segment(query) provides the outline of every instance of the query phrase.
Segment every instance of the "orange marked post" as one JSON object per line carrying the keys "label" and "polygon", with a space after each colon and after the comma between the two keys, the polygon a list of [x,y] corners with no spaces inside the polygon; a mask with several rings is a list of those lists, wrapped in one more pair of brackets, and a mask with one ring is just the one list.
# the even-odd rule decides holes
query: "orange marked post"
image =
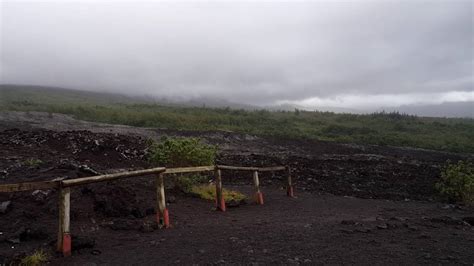
{"label": "orange marked post", "polygon": [[69,187],[64,187],[60,184],[59,197],[59,220],[58,239],[58,243],[57,247],[58,251],[63,253],[63,256],[67,257],[71,255],[71,248],[72,244],[70,232],[70,194],[71,192]]}
{"label": "orange marked post", "polygon": [[222,182],[221,171],[222,170],[218,169],[215,171],[215,175],[216,195],[216,205],[217,210],[224,212],[226,211],[225,199],[224,199],[222,191]]}
{"label": "orange marked post", "polygon": [[71,255],[71,245],[72,247],[71,235],[68,233],[64,233],[62,239],[62,252],[64,257],[72,256]]}
{"label": "orange marked post", "polygon": [[156,183],[157,189],[156,194],[157,192],[157,208],[156,212],[157,218],[157,223],[165,228],[170,228],[169,212],[167,207],[166,206],[165,190],[164,179],[164,175],[165,174],[161,173],[157,176]]}
{"label": "orange marked post", "polygon": [[253,174],[254,183],[255,191],[256,200],[257,204],[262,205],[264,204],[263,197],[263,195],[261,191],[260,192],[259,181],[258,171],[254,171]]}
{"label": "orange marked post", "polygon": [[263,193],[261,192],[257,192],[256,195],[256,200],[257,204],[262,205],[264,204],[263,195]]}

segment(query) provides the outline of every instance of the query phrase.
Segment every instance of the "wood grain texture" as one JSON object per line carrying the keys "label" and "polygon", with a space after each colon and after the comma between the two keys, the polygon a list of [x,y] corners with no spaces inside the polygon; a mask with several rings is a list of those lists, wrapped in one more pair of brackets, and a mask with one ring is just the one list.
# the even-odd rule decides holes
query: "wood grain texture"
{"label": "wood grain texture", "polygon": [[214,166],[200,166],[196,167],[191,167],[173,168],[167,168],[165,172],[165,174],[185,173],[196,172],[214,171],[216,167]]}
{"label": "wood grain texture", "polygon": [[62,181],[62,185],[65,187],[75,186],[87,184],[92,183],[107,181],[123,178],[129,177],[140,176],[151,174],[157,174],[165,171],[167,169],[163,167],[157,167],[159,168],[154,168],[142,170],[130,171],[119,173],[110,174],[95,176],[80,178],[65,180]]}

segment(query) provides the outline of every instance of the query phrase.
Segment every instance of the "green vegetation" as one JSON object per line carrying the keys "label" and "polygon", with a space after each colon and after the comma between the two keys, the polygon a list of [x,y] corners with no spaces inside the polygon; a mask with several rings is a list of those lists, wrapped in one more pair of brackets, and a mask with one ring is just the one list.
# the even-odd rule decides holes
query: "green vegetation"
{"label": "green vegetation", "polygon": [[[217,147],[203,143],[197,138],[182,138],[178,137],[174,138],[166,137],[162,137],[160,142],[151,142],[150,149],[149,159],[154,165],[169,167],[180,167],[201,166],[214,165],[217,151]],[[191,193],[195,186],[208,181],[207,176],[192,174],[190,175],[180,175],[175,180],[175,187],[185,193]]]}
{"label": "green vegetation", "polygon": [[49,255],[43,250],[36,250],[34,253],[25,257],[21,260],[20,265],[25,266],[33,266],[44,265],[49,259]]}
{"label": "green vegetation", "polygon": [[177,176],[175,183],[175,187],[185,193],[192,193],[194,187],[206,182],[209,180],[208,177],[202,175],[196,174],[186,174],[188,175],[183,175]]}
{"label": "green vegetation", "polygon": [[34,158],[30,158],[32,159],[28,159],[24,161],[24,165],[28,166],[29,167],[37,167],[43,164],[44,162],[42,160]]}
{"label": "green vegetation", "polygon": [[[151,142],[149,160],[154,164],[161,166],[172,167],[182,167],[197,166],[214,165],[217,151],[216,147],[203,143],[197,138],[176,138],[164,137],[158,142]],[[214,184],[204,184],[210,179],[206,176],[195,174],[189,174],[187,175],[180,175],[175,178],[175,187],[185,193],[194,195],[207,200],[214,200],[216,197],[216,189]],[[223,189],[223,196],[225,201],[235,200],[239,201],[247,197],[240,192]]]}
{"label": "green vegetation", "polygon": [[470,162],[466,162],[460,161],[455,164],[448,163],[442,171],[441,175],[441,179],[435,186],[436,188],[443,197],[450,201],[457,202],[462,202],[468,205],[474,205],[474,165]]}
{"label": "green vegetation", "polygon": [[6,86],[0,86],[0,110],[27,111],[41,111],[49,113],[59,113],[73,115],[76,119],[116,124],[122,124],[141,127],[151,127],[186,130],[224,130],[259,135],[275,136],[280,137],[313,139],[351,143],[403,146],[458,152],[474,153],[474,119],[446,118],[423,118],[396,113],[377,113],[366,115],[344,114],[338,114],[326,112],[294,111],[237,110],[226,108],[182,107],[174,105],[158,104],[148,101],[117,96],[107,96],[92,93],[62,90],[44,90],[10,88]]}
{"label": "green vegetation", "polygon": [[217,150],[216,147],[202,143],[200,139],[196,138],[176,138],[162,137],[159,143],[153,143],[150,147],[150,155],[149,159],[151,162],[160,166],[173,167],[182,167],[199,166],[214,165]]}
{"label": "green vegetation", "polygon": [[[192,187],[191,193],[192,193],[203,199],[210,200],[215,200],[216,198],[216,190],[215,185],[211,184],[206,184],[208,185],[196,185]],[[229,190],[223,188],[222,193],[223,193],[223,197],[226,202],[228,202],[232,200],[239,201],[246,199],[245,195],[237,191]]]}

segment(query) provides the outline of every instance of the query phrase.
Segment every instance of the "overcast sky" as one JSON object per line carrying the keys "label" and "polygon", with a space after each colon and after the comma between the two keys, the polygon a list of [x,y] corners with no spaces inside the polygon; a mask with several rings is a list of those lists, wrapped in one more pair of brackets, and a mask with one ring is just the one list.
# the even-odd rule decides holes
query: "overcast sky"
{"label": "overcast sky", "polygon": [[1,1],[1,44],[0,65],[1,83],[14,83],[58,86],[164,97],[179,97],[185,99],[196,97],[226,98],[230,101],[258,105],[290,103],[309,107],[330,106],[349,108],[370,108],[408,104],[427,104],[454,101],[474,101],[473,1],[406,1],[287,2],[150,2],[112,1],[53,2]]}

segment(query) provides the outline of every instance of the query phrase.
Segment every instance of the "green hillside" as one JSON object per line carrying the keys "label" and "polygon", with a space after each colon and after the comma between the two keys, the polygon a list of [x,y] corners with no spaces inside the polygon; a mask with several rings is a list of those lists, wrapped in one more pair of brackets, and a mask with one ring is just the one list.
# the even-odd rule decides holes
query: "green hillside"
{"label": "green hillside", "polygon": [[91,121],[128,125],[142,127],[152,127],[189,130],[226,130],[251,134],[297,138],[303,138],[353,143],[416,147],[446,151],[474,153],[474,120],[455,118],[424,118],[396,113],[378,113],[366,115],[340,114],[325,112],[294,111],[238,110],[227,108],[184,107],[175,105],[155,103],[148,100],[112,94],[87,92],[52,88],[24,86],[0,85],[0,110],[35,111],[69,114],[79,119]]}

